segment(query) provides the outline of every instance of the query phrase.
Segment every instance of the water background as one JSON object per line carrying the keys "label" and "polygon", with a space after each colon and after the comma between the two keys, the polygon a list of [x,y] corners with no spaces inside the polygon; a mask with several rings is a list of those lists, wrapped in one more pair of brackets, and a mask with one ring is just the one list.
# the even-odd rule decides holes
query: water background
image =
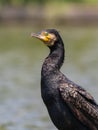
{"label": "water background", "polygon": [[[40,89],[40,75],[41,67],[45,57],[49,54],[49,50],[40,40],[34,39],[30,36],[31,32],[37,32],[42,30],[36,27],[26,26],[0,26],[0,130],[54,130],[56,129],[52,123],[49,117],[45,106],[41,98]],[[82,86],[92,94],[98,103],[98,27],[62,27],[58,28],[63,39],[65,46],[65,62],[61,70],[65,74],[73,81]]]}

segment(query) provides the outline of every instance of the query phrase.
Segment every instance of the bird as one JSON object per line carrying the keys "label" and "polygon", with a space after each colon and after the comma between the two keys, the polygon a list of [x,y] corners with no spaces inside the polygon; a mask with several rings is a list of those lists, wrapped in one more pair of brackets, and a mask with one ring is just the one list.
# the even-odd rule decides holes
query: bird
{"label": "bird", "polygon": [[98,105],[92,95],[79,85],[78,85],[65,76],[60,70],[60,69],[64,62],[65,52],[64,44],[62,39],[59,33],[56,29],[46,29],[36,33],[31,33],[31,36],[36,38],[40,40],[49,48],[50,52],[48,56],[46,57],[44,62],[42,66],[41,73],[41,96],[49,114],[52,121],[55,126],[58,130],[98,130]]}

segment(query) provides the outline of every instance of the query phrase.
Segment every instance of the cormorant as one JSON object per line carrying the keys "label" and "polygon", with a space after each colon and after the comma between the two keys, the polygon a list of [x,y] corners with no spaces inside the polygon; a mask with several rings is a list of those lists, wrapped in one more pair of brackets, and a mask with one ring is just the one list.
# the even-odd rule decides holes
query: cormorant
{"label": "cormorant", "polygon": [[58,130],[98,130],[98,106],[93,97],[84,89],[80,86],[69,80],[60,70],[61,67],[64,61],[64,45],[61,37],[58,32],[54,29],[46,29],[37,34],[33,33],[31,34],[32,36],[37,38],[44,42],[49,48],[50,50],[50,52],[48,56],[45,60],[42,67],[41,76],[41,92],[42,98],[46,106],[49,113],[51,119]]}

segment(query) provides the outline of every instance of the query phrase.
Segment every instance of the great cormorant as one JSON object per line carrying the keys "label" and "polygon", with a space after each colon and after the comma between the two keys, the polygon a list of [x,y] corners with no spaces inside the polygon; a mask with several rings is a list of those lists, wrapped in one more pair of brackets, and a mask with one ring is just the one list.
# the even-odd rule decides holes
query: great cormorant
{"label": "great cormorant", "polygon": [[60,70],[61,67],[64,61],[64,45],[61,37],[58,32],[54,29],[46,29],[48,30],[44,30],[39,33],[35,34],[36,33],[32,33],[32,36],[37,38],[44,42],[49,48],[50,50],[50,52],[48,56],[45,60],[42,67],[41,76],[41,92],[42,98],[46,106],[49,113],[51,119],[58,130],[98,130],[98,106],[93,97],[84,89],[80,86],[69,80]]}

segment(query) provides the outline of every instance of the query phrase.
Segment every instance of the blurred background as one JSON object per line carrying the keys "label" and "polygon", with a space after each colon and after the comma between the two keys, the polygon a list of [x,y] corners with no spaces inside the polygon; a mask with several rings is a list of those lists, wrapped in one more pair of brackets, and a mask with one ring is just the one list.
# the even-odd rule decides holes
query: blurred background
{"label": "blurred background", "polygon": [[62,68],[62,72],[68,76],[71,80],[82,86],[92,94],[98,103],[98,0],[0,0],[0,130],[56,130],[56,129],[51,122],[46,109],[41,98],[40,89],[40,75],[41,67],[45,57],[49,54],[49,49],[36,39],[30,37],[31,32],[37,32],[43,29],[48,28],[56,28],[60,33],[64,41],[65,45],[66,54],[65,58],[65,62]]}

